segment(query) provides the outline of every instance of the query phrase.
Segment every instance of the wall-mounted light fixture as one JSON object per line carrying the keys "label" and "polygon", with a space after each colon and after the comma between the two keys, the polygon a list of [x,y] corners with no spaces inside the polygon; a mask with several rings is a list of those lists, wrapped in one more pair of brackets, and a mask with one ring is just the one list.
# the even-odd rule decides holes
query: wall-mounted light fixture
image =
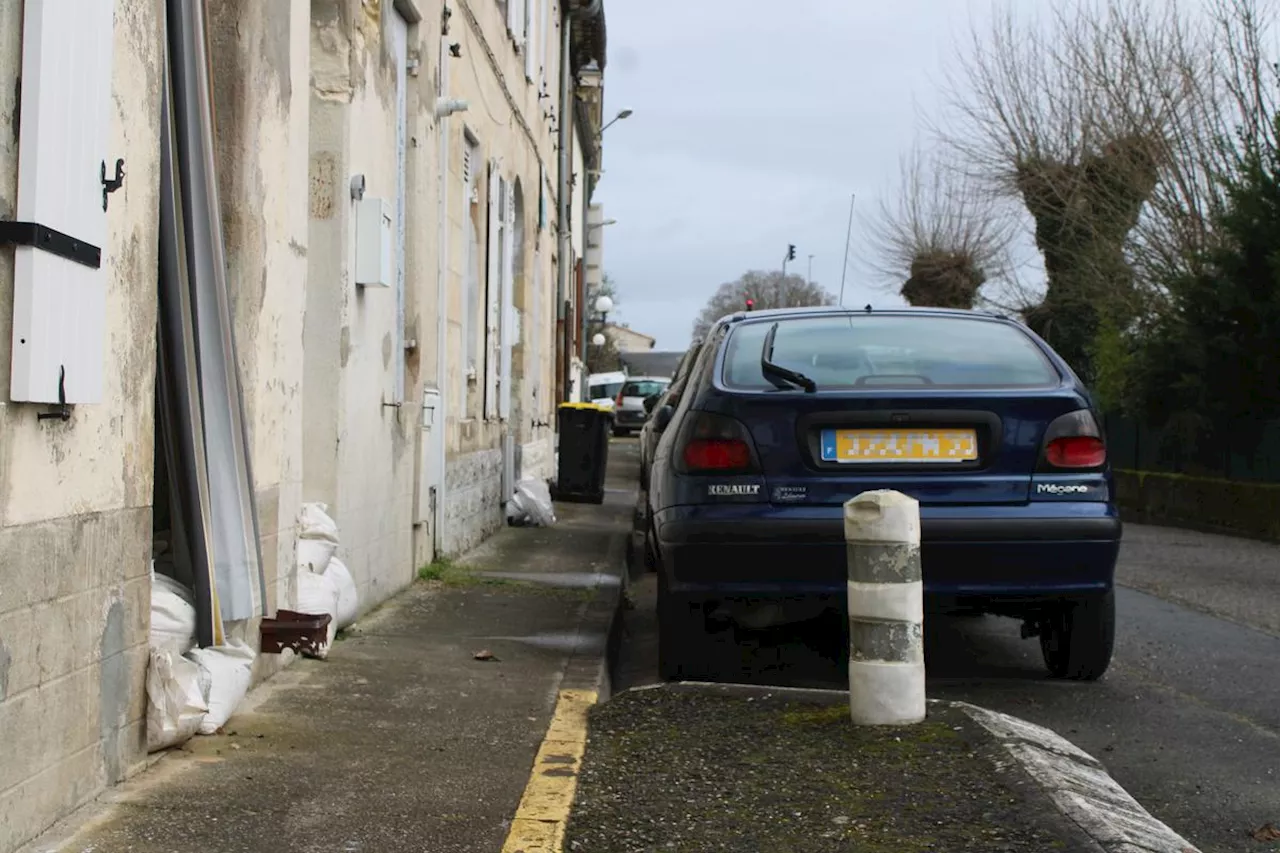
{"label": "wall-mounted light fixture", "polygon": [[436,102],[434,109],[434,114],[436,118],[442,118],[458,112],[469,110],[469,105],[467,101],[463,99],[440,97]]}

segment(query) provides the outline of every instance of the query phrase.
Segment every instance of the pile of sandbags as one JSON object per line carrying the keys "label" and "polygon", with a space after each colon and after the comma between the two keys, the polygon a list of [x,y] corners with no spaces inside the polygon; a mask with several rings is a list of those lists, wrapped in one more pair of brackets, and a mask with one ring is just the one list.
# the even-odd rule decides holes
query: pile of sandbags
{"label": "pile of sandbags", "polygon": [[149,662],[146,682],[147,702],[147,744],[149,753],[179,745],[198,733],[212,734],[225,724],[245,696],[250,682],[255,651],[237,640],[222,646],[196,649],[196,613],[192,591],[174,579],[153,571]]}
{"label": "pile of sandbags", "polygon": [[339,542],[339,531],[336,523],[327,513],[327,506],[322,503],[308,503],[303,505],[299,521],[300,526],[297,543],[298,589],[298,612],[313,615],[327,614],[331,617],[326,642],[315,651],[305,652],[310,656],[325,659],[338,631],[354,623],[359,613],[358,591],[350,571],[335,555]]}

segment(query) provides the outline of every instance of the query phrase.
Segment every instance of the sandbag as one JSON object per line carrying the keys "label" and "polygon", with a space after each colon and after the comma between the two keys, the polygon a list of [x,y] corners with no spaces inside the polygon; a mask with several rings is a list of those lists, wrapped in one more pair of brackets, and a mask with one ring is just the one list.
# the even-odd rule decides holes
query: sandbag
{"label": "sandbag", "polygon": [[242,641],[232,640],[225,645],[191,650],[186,656],[198,665],[200,672],[200,685],[209,709],[199,727],[199,734],[214,735],[231,717],[244,699],[252,679],[252,666],[256,656],[254,650]]}
{"label": "sandbag", "polygon": [[197,663],[169,650],[151,648],[146,681],[147,709],[146,724],[148,752],[154,752],[176,746],[188,740],[198,732],[208,712],[208,704],[201,686],[200,668]]}
{"label": "sandbag", "polygon": [[323,573],[327,568],[336,551],[337,545],[326,540],[298,538],[296,546],[297,565],[300,571],[308,571]]}
{"label": "sandbag", "polygon": [[329,624],[325,642],[314,652],[305,652],[309,656],[321,659],[326,658],[337,632],[337,620],[339,608],[339,589],[333,577],[299,568],[298,575],[298,612],[313,615],[329,614],[332,618]]}
{"label": "sandbag", "polygon": [[332,580],[337,589],[338,594],[335,621],[338,630],[348,627],[356,621],[359,611],[358,590],[354,580],[349,570],[342,561],[335,557],[329,562],[324,574]]}
{"label": "sandbag", "polygon": [[325,571],[339,543],[339,531],[336,523],[327,513],[327,506],[319,502],[303,503],[299,518],[299,529],[297,545],[297,561],[299,568],[321,573]]}
{"label": "sandbag", "polygon": [[177,581],[165,575],[157,573],[152,575],[150,627],[150,648],[168,651],[177,657],[196,646],[197,616],[192,592]]}
{"label": "sandbag", "polygon": [[507,504],[508,523],[512,526],[532,526],[543,527],[553,525],[556,521],[553,503],[548,486],[544,481],[535,479],[524,479],[517,484],[515,492]]}

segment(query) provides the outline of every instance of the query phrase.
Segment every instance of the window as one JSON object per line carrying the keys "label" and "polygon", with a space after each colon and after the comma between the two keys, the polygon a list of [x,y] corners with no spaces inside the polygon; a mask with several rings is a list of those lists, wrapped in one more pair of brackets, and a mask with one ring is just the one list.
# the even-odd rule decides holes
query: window
{"label": "window", "polygon": [[593,400],[607,398],[611,399],[615,398],[622,387],[623,383],[607,383],[603,384],[597,384],[589,386],[589,399]]}
{"label": "window", "polygon": [[538,60],[537,38],[535,26],[539,13],[537,6],[545,2],[545,0],[520,0],[524,3],[523,20],[523,37],[525,69],[526,80],[530,83],[534,81]]}
{"label": "window", "polygon": [[624,397],[646,397],[657,394],[660,394],[665,391],[669,383],[665,381],[657,380],[643,380],[637,381],[627,382],[623,388],[622,393]]}
{"label": "window", "polygon": [[[819,389],[864,387],[1039,388],[1056,384],[1061,377],[1035,343],[1018,328],[998,321],[961,317],[882,315],[787,318],[778,322],[771,362],[811,378]],[[781,379],[780,387],[763,374],[761,362],[766,334],[775,323],[760,321],[741,324],[733,330],[726,357],[724,383],[731,387],[760,390],[791,386]]]}
{"label": "window", "polygon": [[462,313],[462,334],[464,353],[464,374],[462,378],[461,417],[471,417],[469,408],[470,384],[476,380],[480,350],[480,331],[482,327],[481,306],[482,220],[477,187],[480,158],[478,141],[469,131],[465,131],[462,170],[466,260]]}

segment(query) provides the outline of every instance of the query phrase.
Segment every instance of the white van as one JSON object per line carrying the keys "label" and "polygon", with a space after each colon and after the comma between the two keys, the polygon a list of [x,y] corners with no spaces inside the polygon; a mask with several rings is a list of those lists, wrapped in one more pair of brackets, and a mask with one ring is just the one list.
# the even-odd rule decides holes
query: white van
{"label": "white van", "polygon": [[591,374],[588,378],[587,384],[588,388],[587,399],[592,403],[605,407],[612,411],[614,408],[617,395],[627,380],[627,373],[619,371]]}

